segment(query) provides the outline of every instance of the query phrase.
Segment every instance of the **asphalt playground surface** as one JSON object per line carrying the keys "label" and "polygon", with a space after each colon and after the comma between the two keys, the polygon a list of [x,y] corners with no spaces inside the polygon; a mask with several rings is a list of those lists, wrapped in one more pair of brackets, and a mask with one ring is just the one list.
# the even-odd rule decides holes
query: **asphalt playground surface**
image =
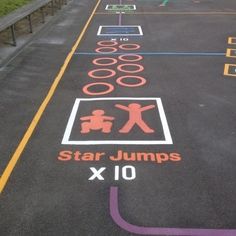
{"label": "asphalt playground surface", "polygon": [[236,2],[232,0],[110,0],[75,0],[69,4],[60,17],[47,26],[26,48],[1,70],[6,70],[0,81],[0,173],[0,235],[67,235],[92,236],[167,235],[232,236],[236,235],[236,89]]}

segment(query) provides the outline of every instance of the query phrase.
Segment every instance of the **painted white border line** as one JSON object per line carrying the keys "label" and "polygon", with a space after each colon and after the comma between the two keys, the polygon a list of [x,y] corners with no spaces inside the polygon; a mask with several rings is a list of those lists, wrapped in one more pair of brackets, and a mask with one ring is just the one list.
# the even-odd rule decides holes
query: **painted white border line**
{"label": "painted white border line", "polygon": [[[65,131],[61,144],[66,145],[108,145],[112,144],[123,145],[123,144],[128,145],[150,145],[173,144],[172,138],[170,132],[166,117],[162,103],[161,98],[154,98],[150,97],[150,98],[145,97],[145,98],[123,97],[110,97],[106,98],[83,99],[78,98],[76,99],[72,109]],[[165,140],[98,140],[84,141],[80,141],[70,140],[70,136],[72,131],[73,125],[75,121],[76,115],[79,107],[80,101],[88,101],[86,102],[95,101],[105,101],[108,100],[141,100],[154,100],[156,101],[163,129]]]}
{"label": "painted white border line", "polygon": [[[116,25],[101,25],[103,26],[99,26],[97,34],[97,36],[143,36],[143,32],[141,26],[139,25],[124,25],[120,26]],[[139,34],[118,34],[120,33],[116,34],[104,34],[100,32],[102,32],[102,28],[104,27],[111,27],[115,28],[128,27],[137,27],[139,31]]]}
{"label": "painted white border line", "polygon": [[[136,10],[136,5],[130,4],[107,4],[105,10],[112,11],[116,11],[118,10],[109,9],[109,6],[130,6],[128,7],[132,6],[134,8],[132,9],[125,10],[128,11],[131,10],[129,11]],[[124,9],[117,9],[123,11],[124,11]]]}

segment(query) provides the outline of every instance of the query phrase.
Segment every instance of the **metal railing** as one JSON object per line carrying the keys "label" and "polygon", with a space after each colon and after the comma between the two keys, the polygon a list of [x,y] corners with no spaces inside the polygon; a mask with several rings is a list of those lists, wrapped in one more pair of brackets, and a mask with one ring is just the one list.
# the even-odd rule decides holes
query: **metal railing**
{"label": "metal railing", "polygon": [[33,29],[31,15],[35,12],[39,10],[40,10],[42,17],[42,23],[46,22],[45,21],[44,7],[48,5],[49,3],[51,6],[51,14],[54,15],[54,13],[55,5],[59,6],[60,10],[62,6],[67,4],[67,0],[36,0],[32,2],[1,18],[0,19],[0,33],[8,28],[9,28],[11,32],[13,45],[17,46],[16,36],[15,31],[15,24],[21,20],[25,18],[27,18],[29,23],[29,32],[33,34]]}

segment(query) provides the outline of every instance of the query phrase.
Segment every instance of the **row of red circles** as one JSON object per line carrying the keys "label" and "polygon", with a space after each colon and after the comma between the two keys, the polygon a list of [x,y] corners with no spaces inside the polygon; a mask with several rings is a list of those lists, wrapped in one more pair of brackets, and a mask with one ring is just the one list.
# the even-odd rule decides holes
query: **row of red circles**
{"label": "row of red circles", "polygon": [[[123,64],[117,66],[117,70],[123,72],[128,73],[133,75],[128,75],[119,77],[116,81],[116,83],[122,86],[127,87],[139,87],[145,84],[146,80],[143,77],[134,75],[133,74],[140,72],[144,70],[143,66],[139,64],[135,64],[132,62],[137,62],[142,60],[143,58],[142,56],[134,53],[127,54],[123,54],[118,57],[119,60],[125,62],[130,62]],[[83,92],[88,95],[94,96],[107,94],[113,91],[114,87],[112,84],[103,82],[92,83],[88,84],[83,87]],[[94,79],[107,79],[112,77],[116,75],[116,71],[111,69],[103,68],[98,68],[100,69],[95,69],[88,72],[89,76]],[[109,53],[115,53],[118,49],[112,46],[117,46],[119,42],[113,41],[101,41],[97,43],[100,47],[95,50],[98,53],[104,54]],[[109,66],[117,64],[118,60],[112,57],[100,57],[102,58],[97,58],[93,60],[93,64],[99,66]],[[118,46],[121,50],[132,51],[139,49],[141,45],[135,44],[122,44]],[[90,92],[91,87],[95,87],[96,86],[104,86],[108,88],[104,91],[100,92]],[[133,78],[139,80],[140,82],[133,84],[128,84],[123,81],[128,78]],[[130,66],[137,68],[134,70],[126,70],[125,67]],[[100,72],[109,73],[106,75],[96,75]]]}

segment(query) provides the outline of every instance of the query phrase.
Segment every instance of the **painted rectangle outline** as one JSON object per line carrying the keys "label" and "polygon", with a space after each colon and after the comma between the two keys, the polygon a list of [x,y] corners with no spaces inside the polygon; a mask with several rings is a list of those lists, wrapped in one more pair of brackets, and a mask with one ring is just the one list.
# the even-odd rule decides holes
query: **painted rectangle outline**
{"label": "painted rectangle outline", "polygon": [[236,49],[228,48],[227,47],[226,56],[226,57],[235,58],[236,58],[236,55],[234,56],[231,55],[231,53],[233,50],[236,51]]}
{"label": "painted rectangle outline", "polygon": [[[140,98],[130,97],[109,97],[105,98],[98,98],[90,99],[76,98],[69,118],[66,127],[63,138],[61,144],[64,145],[114,145],[112,144],[119,145],[160,145],[167,144],[165,145],[173,144],[173,141],[170,132],[168,124],[164,110],[161,98],[145,97]],[[155,100],[157,104],[158,108],[164,135],[165,139],[163,140],[109,140],[79,141],[72,141],[71,142],[70,137],[76,116],[79,107],[80,101],[105,101],[108,100]]]}
{"label": "painted rectangle outline", "polygon": [[[141,26],[139,25],[124,25],[120,26],[116,25],[100,25],[97,33],[97,36],[143,36],[143,32]],[[120,27],[118,28],[123,27],[137,27],[139,31],[139,34],[103,34],[101,33],[102,29],[102,27],[112,27],[116,28]]]}
{"label": "painted rectangle outline", "polygon": [[118,10],[113,10],[108,9],[110,5],[111,6],[123,6],[121,5],[128,6],[133,6],[133,9],[128,10],[124,10],[120,9],[119,10],[120,11],[135,11],[136,9],[136,5],[134,4],[107,4],[105,10],[110,11],[118,11]]}
{"label": "painted rectangle outline", "polygon": [[225,64],[224,73],[224,75],[229,76],[231,76],[236,77],[236,71],[235,74],[233,74],[229,73],[229,70],[230,66],[235,66],[236,68],[236,64]]}
{"label": "painted rectangle outline", "polygon": [[[228,44],[232,45],[236,45],[236,37],[229,37],[228,40]],[[233,43],[233,40],[235,40],[235,43]]]}

